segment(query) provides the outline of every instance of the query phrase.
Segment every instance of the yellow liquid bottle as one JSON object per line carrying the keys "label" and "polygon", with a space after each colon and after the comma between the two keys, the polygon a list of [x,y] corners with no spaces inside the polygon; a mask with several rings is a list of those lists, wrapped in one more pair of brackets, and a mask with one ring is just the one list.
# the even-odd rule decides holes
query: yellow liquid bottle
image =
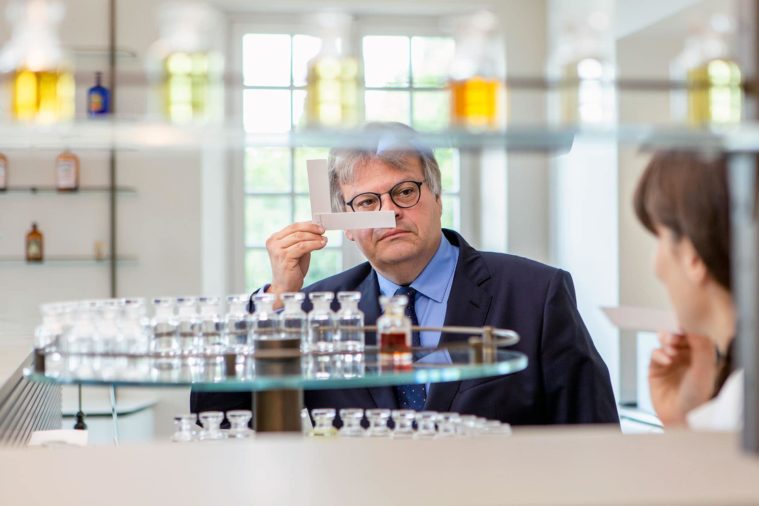
{"label": "yellow liquid bottle", "polygon": [[358,124],[361,120],[361,89],[358,62],[353,58],[345,58],[325,56],[316,58],[310,63],[307,76],[306,117],[309,126],[348,127]]}
{"label": "yellow liquid bottle", "polygon": [[25,121],[53,122],[74,119],[74,105],[75,87],[73,75],[69,72],[54,70],[33,71],[28,69],[19,69],[14,73],[12,88],[12,110],[14,119]]}
{"label": "yellow liquid bottle", "polygon": [[164,103],[164,113],[171,122],[184,123],[206,119],[208,111],[210,83],[209,54],[202,52],[174,52],[164,59],[164,81],[163,85]]}
{"label": "yellow liquid bottle", "polygon": [[473,77],[465,80],[453,80],[449,82],[451,102],[451,122],[454,127],[492,129],[498,127],[501,116],[500,106],[502,90],[504,89],[502,82],[498,79],[493,78]]}
{"label": "yellow liquid bottle", "polygon": [[733,61],[725,59],[715,59],[691,69],[687,72],[688,90],[688,121],[695,126],[702,126],[708,124],[728,124],[740,122],[743,98],[740,67]]}

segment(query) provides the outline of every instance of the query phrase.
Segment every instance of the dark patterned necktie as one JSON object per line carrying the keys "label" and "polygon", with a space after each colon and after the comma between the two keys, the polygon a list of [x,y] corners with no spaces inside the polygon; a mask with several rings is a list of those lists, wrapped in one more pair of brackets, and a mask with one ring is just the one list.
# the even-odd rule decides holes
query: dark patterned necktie
{"label": "dark patterned necktie", "polygon": [[[412,385],[395,386],[396,401],[401,409],[423,410],[426,402],[426,388],[424,384],[416,384]],[[395,293],[395,295],[406,295],[409,301],[406,310],[406,315],[411,321],[412,325],[417,326],[419,325],[415,309],[415,300],[416,290],[407,286],[401,286]],[[417,347],[421,346],[419,331],[416,331],[412,333],[412,347]]]}

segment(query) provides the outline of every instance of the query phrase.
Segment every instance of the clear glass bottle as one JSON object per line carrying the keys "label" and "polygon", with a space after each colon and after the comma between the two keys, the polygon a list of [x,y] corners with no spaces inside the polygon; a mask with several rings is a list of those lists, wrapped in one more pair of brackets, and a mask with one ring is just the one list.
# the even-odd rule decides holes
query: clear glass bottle
{"label": "clear glass bottle", "polygon": [[501,128],[505,122],[505,66],[504,43],[497,29],[497,17],[489,11],[480,11],[459,21],[456,37],[456,49],[449,73],[449,87],[451,99],[450,113],[452,126],[477,130]]}
{"label": "clear glass bottle", "polygon": [[203,296],[198,298],[198,302],[200,310],[199,319],[199,332],[203,350],[214,353],[221,353],[222,349],[226,346],[226,335],[224,331],[225,321],[221,318],[219,305],[220,301],[218,297]]}
{"label": "clear glass bottle", "polygon": [[445,412],[447,413],[440,413],[438,419],[438,432],[437,437],[441,438],[450,437],[455,437],[457,434],[457,428],[460,422],[459,413]]}
{"label": "clear glass bottle", "polygon": [[404,313],[408,304],[408,297],[403,295],[389,297],[385,296],[380,296],[380,303],[384,312],[377,321],[377,331],[379,346],[380,366],[405,367],[410,367],[412,363],[411,338],[412,340],[411,321]]}
{"label": "clear glass bottle", "polygon": [[314,428],[310,431],[309,435],[313,437],[332,437],[337,435],[337,429],[334,427],[333,422],[336,414],[335,409],[327,408],[315,409],[310,412],[315,422]]}
{"label": "clear glass bottle", "polygon": [[40,350],[49,346],[54,346],[62,332],[63,327],[63,323],[61,319],[62,311],[61,304],[51,303],[40,305],[40,310],[42,317],[41,324],[35,328],[35,339],[34,344],[35,348]]}
{"label": "clear glass bottle", "polygon": [[249,410],[231,410],[226,413],[226,416],[230,423],[230,428],[228,432],[228,437],[233,438],[240,439],[252,437],[254,433],[249,427],[248,425],[252,418],[252,412]]}
{"label": "clear glass bottle", "polygon": [[7,15],[13,30],[13,34],[0,55],[0,71],[11,74],[12,116],[15,120],[49,123],[74,119],[75,108],[75,81],[70,61],[61,45],[58,30],[65,13],[65,3],[55,0],[13,0],[8,4]]}
{"label": "clear glass bottle", "polygon": [[0,192],[8,190],[8,159],[4,154],[0,153]]}
{"label": "clear glass bottle", "polygon": [[95,84],[89,88],[87,95],[87,112],[90,117],[97,117],[107,115],[110,109],[110,93],[108,89],[102,85],[102,72],[96,72],[95,77]]}
{"label": "clear glass bottle", "polygon": [[40,230],[39,230],[36,222],[34,222],[31,229],[26,236],[25,246],[26,262],[42,262],[44,258],[44,236]]}
{"label": "clear glass bottle", "polygon": [[330,307],[335,295],[331,292],[313,292],[309,294],[309,299],[314,307],[308,314],[307,320],[308,324],[308,344],[307,348],[309,351],[326,352],[334,351],[335,333],[335,314]]}
{"label": "clear glass bottle", "polygon": [[176,300],[178,327],[178,333],[180,348],[183,352],[191,353],[195,351],[201,351],[200,340],[200,320],[198,310],[197,299],[194,297],[177,297]]}
{"label": "clear glass bottle", "polygon": [[369,421],[370,426],[367,432],[367,436],[372,437],[391,437],[391,432],[392,432],[388,426],[388,421],[392,411],[388,409],[370,409],[366,411],[366,416]]}
{"label": "clear glass bottle", "polygon": [[341,437],[363,437],[367,435],[365,430],[361,424],[364,414],[364,410],[357,408],[349,408],[345,409],[339,409],[340,417],[343,423],[343,425],[337,434]]}
{"label": "clear glass bottle", "polygon": [[145,300],[140,298],[124,298],[119,300],[120,313],[117,323],[123,342],[125,352],[129,355],[135,355],[127,357],[127,366],[125,373],[129,378],[138,379],[143,379],[149,375],[149,361],[145,358],[137,355],[149,353],[150,348],[149,321],[146,315]]}
{"label": "clear glass bottle", "polygon": [[307,316],[301,307],[305,298],[305,294],[300,292],[285,292],[279,296],[284,305],[284,309],[279,314],[279,327],[284,338],[294,338],[301,339],[302,344],[306,342],[307,334]]}
{"label": "clear glass bottle", "polygon": [[175,431],[172,437],[171,441],[174,442],[184,443],[193,441],[196,437],[197,431],[196,427],[197,415],[193,413],[185,414],[174,416],[174,421]]}
{"label": "clear glass bottle", "polygon": [[249,301],[249,295],[231,295],[227,297],[227,313],[225,317],[225,325],[226,341],[233,350],[244,352],[247,348],[251,325],[250,316],[247,310],[247,306]]}
{"label": "clear glass bottle", "polygon": [[363,328],[364,324],[364,313],[358,308],[358,304],[361,298],[361,293],[356,291],[344,291],[338,293],[338,300],[340,304],[340,309],[337,314],[337,323],[336,346],[339,351],[354,352],[363,352],[365,343],[365,336]]}
{"label": "clear glass bottle", "polygon": [[416,413],[414,410],[392,410],[392,418],[395,425],[392,435],[393,438],[398,438],[402,439],[407,438],[412,438],[414,435],[413,423],[415,419]]}
{"label": "clear glass bottle", "polygon": [[558,111],[560,123],[572,125],[609,125],[616,120],[616,99],[614,86],[615,70],[612,59],[614,48],[614,39],[610,27],[609,13],[605,10],[595,10],[588,15],[586,20],[580,25],[568,25],[560,34],[550,71],[562,81],[559,93]]}
{"label": "clear glass bottle", "polygon": [[67,149],[58,155],[55,161],[55,173],[56,189],[61,192],[70,192],[77,191],[79,187],[80,167],[80,161],[78,156]]}
{"label": "clear glass bottle", "polygon": [[153,299],[154,315],[150,322],[150,329],[153,336],[152,347],[152,351],[158,355],[155,364],[158,369],[174,367],[177,364],[174,358],[178,356],[181,350],[179,341],[178,332],[179,323],[175,313],[176,304],[173,298],[165,297]]}
{"label": "clear glass bottle", "polygon": [[251,337],[253,341],[277,339],[280,337],[279,324],[279,315],[275,312],[273,307],[276,301],[276,295],[269,293],[258,293],[253,296],[253,302],[255,310],[251,318]]}
{"label": "clear glass bottle", "polygon": [[347,14],[335,12],[325,12],[316,16],[316,23],[321,33],[322,44],[320,52],[308,63],[307,78],[307,91],[305,107],[305,116],[308,126],[314,127],[318,126],[344,128],[354,126],[360,123],[363,117],[363,80],[358,60],[352,53],[349,47],[352,18]]}

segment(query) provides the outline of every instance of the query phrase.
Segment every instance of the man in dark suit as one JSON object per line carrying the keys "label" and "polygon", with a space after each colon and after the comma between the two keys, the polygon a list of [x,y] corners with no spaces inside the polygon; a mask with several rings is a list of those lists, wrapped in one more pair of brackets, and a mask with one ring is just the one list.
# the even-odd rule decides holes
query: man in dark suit
{"label": "man in dark suit", "polygon": [[[515,330],[522,339],[512,348],[528,356],[528,369],[511,375],[427,385],[314,391],[304,392],[307,408],[405,408],[460,412],[516,424],[618,423],[618,416],[607,369],[594,346],[578,312],[571,277],[567,272],[516,256],[476,251],[456,232],[441,229],[442,204],[439,167],[432,152],[414,140],[409,128],[391,125],[392,136],[380,136],[376,149],[332,150],[329,163],[333,208],[351,211],[394,210],[396,217],[395,229],[346,230],[346,238],[355,242],[369,261],[307,287],[304,291],[361,291],[360,307],[368,324],[374,324],[380,314],[379,295],[408,294],[421,326],[489,326]],[[276,294],[301,290],[312,252],[327,245],[321,226],[308,222],[290,225],[267,240],[274,279],[264,290]],[[250,409],[250,394],[193,392],[191,400],[191,411]],[[450,334],[423,333],[421,344],[428,348],[460,338]]]}

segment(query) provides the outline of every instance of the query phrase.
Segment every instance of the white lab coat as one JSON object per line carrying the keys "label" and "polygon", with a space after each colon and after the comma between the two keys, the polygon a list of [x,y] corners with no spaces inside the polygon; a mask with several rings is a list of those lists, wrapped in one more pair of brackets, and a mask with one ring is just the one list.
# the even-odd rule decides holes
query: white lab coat
{"label": "white lab coat", "polygon": [[732,373],[727,379],[717,396],[706,403],[694,409],[687,414],[688,425],[692,430],[711,431],[737,431],[742,428],[743,412],[744,370],[739,370]]}

